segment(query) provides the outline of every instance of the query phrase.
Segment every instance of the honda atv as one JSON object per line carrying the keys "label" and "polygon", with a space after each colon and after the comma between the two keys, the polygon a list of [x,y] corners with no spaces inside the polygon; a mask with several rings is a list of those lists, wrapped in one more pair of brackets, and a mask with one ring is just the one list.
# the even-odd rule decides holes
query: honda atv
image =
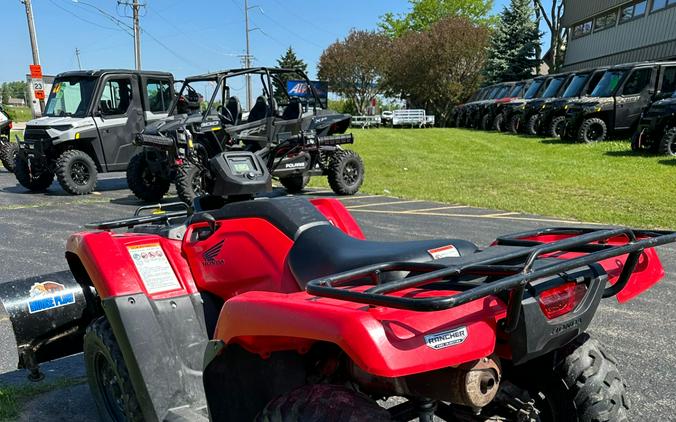
{"label": "honda atv", "polygon": [[[393,242],[366,241],[354,219],[338,200],[291,197],[249,199],[252,195],[271,189],[266,165],[255,153],[224,152],[209,160],[217,192],[237,192],[237,196],[197,198],[192,215],[187,208],[149,212],[140,208],[135,217],[89,225],[94,231],[73,234],[68,240],[66,255],[73,278],[60,274],[0,284],[0,302],[14,328],[22,367],[30,368],[33,379],[40,377],[38,362],[83,349],[89,385],[103,421],[249,421],[383,421],[432,420],[433,416],[450,421],[628,421],[627,391],[616,364],[599,341],[585,333],[603,298],[615,297],[624,304],[658,282],[665,275],[654,247],[676,241],[676,233],[625,229],[549,228],[498,237],[492,245],[482,250],[468,240],[453,239]],[[395,405],[384,409],[378,400],[399,396]]]}
{"label": "honda atv", "polygon": [[674,92],[670,98],[659,100],[650,105],[648,109],[643,113],[637,129],[632,137],[632,141],[631,146],[633,151],[647,150],[653,152],[658,152],[663,155],[676,156],[676,92]]}
{"label": "honda atv", "polygon": [[[341,195],[351,195],[358,191],[364,179],[364,165],[357,153],[343,149],[342,145],[353,143],[353,136],[344,132],[349,128],[351,116],[328,111],[306,75],[301,70],[268,68],[251,68],[226,71],[186,78],[168,118],[149,127],[137,137],[137,143],[144,146],[144,150],[131,161],[127,174],[128,184],[136,196],[147,201],[158,201],[167,192],[170,182],[174,179],[179,198],[190,205],[196,197],[211,193],[218,175],[211,173],[208,163],[210,159],[223,152],[241,150],[255,152],[264,159],[271,174],[291,193],[301,192],[312,176],[326,176],[333,191]],[[251,76],[259,77],[263,91],[248,112],[243,112],[238,98],[232,94],[230,85]],[[194,107],[186,111],[182,110],[182,101],[195,96],[199,84],[210,83],[214,93],[203,108]],[[296,94],[300,92],[305,97],[291,96],[286,92],[274,93],[273,81],[284,87],[283,79],[301,78],[308,90],[293,90]],[[285,105],[278,105],[275,96],[287,99]]]}
{"label": "honda atv", "polygon": [[10,172],[14,172],[14,162],[18,149],[18,144],[11,142],[10,137],[10,133],[13,124],[9,116],[0,105],[0,161],[5,168]]}

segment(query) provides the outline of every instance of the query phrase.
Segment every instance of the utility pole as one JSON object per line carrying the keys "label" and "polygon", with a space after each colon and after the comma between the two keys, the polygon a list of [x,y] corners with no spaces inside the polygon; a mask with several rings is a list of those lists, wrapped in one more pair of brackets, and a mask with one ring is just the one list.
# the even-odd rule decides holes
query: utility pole
{"label": "utility pole", "polygon": [[[33,65],[40,65],[40,60],[36,34],[33,15],[32,9],[31,0],[20,0],[23,5],[25,6],[28,24],[29,34],[31,45],[33,61]],[[39,100],[41,113],[44,112],[44,100]]]}
{"label": "utility pole", "polygon": [[75,50],[75,52],[77,60],[79,70],[82,70],[81,62],[80,61],[80,52],[79,48],[76,47]]}
{"label": "utility pole", "polygon": [[[248,12],[249,12],[248,0],[244,0],[245,25],[246,39],[246,53],[244,57],[244,66],[247,68],[251,67],[250,43],[250,39],[249,34],[250,33]],[[249,111],[251,109],[252,101],[252,92],[251,75],[247,73],[246,78],[247,107]]]}
{"label": "utility pole", "polygon": [[135,64],[136,70],[139,71],[141,70],[141,45],[140,34],[139,15],[139,11],[140,5],[138,0],[133,0],[133,6],[132,4],[133,12],[134,41]]}

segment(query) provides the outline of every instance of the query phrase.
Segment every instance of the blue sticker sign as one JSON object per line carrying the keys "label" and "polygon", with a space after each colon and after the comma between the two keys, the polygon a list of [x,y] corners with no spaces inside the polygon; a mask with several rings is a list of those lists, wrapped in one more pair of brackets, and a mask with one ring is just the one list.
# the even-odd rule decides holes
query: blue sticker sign
{"label": "blue sticker sign", "polygon": [[[294,97],[311,98],[312,94],[306,81],[302,80],[288,80],[287,83],[287,92],[289,96]],[[322,100],[326,100],[328,97],[328,83],[321,81],[310,81],[311,85],[317,93],[318,97]]]}
{"label": "blue sticker sign", "polygon": [[59,283],[49,281],[34,283],[29,292],[29,298],[28,302],[29,312],[32,314],[72,304],[75,302],[74,293],[66,291],[65,286]]}

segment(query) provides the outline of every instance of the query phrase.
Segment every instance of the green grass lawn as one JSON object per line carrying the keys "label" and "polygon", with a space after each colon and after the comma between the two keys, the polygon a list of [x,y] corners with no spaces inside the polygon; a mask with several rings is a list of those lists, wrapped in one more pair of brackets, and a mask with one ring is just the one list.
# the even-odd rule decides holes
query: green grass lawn
{"label": "green grass lawn", "polygon": [[33,119],[32,113],[30,107],[26,106],[24,107],[16,106],[18,107],[12,106],[5,106],[5,110],[9,116],[12,121],[17,122],[25,122]]}
{"label": "green grass lawn", "polygon": [[676,198],[676,159],[660,156],[637,155],[631,152],[628,142],[613,141],[589,145],[462,129],[372,129],[354,131],[356,145],[350,146],[362,155],[366,169],[366,179],[361,192],[373,194],[387,194],[404,198],[423,199],[596,222],[654,228],[676,228],[674,205]]}

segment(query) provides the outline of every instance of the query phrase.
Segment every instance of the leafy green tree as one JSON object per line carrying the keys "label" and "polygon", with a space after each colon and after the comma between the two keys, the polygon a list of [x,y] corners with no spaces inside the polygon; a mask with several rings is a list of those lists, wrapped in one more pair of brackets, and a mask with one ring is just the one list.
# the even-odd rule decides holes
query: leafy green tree
{"label": "leafy green tree", "polygon": [[540,43],[540,33],[537,22],[534,18],[535,11],[532,0],[511,0],[509,7],[505,7],[501,13],[498,23],[492,35],[488,52],[488,59],[484,72],[487,82],[515,81],[529,78],[537,67],[540,61],[537,55]]}
{"label": "leafy green tree", "polygon": [[[299,69],[307,73],[307,64],[302,59],[298,58],[294,50],[289,46],[285,53],[277,60],[278,67],[283,68]],[[286,84],[288,80],[294,79],[293,75],[283,74],[279,76],[280,81],[273,81],[274,89],[274,97],[279,102],[283,101],[286,97],[284,94],[287,90]]]}
{"label": "leafy green tree", "polygon": [[388,36],[396,38],[402,35],[408,31],[423,31],[429,28],[433,24],[443,18],[450,16],[463,17],[468,19],[475,24],[488,24],[492,22],[492,18],[489,15],[493,5],[493,0],[409,0],[411,9],[408,13],[400,14],[386,13],[381,19],[379,26]]}

